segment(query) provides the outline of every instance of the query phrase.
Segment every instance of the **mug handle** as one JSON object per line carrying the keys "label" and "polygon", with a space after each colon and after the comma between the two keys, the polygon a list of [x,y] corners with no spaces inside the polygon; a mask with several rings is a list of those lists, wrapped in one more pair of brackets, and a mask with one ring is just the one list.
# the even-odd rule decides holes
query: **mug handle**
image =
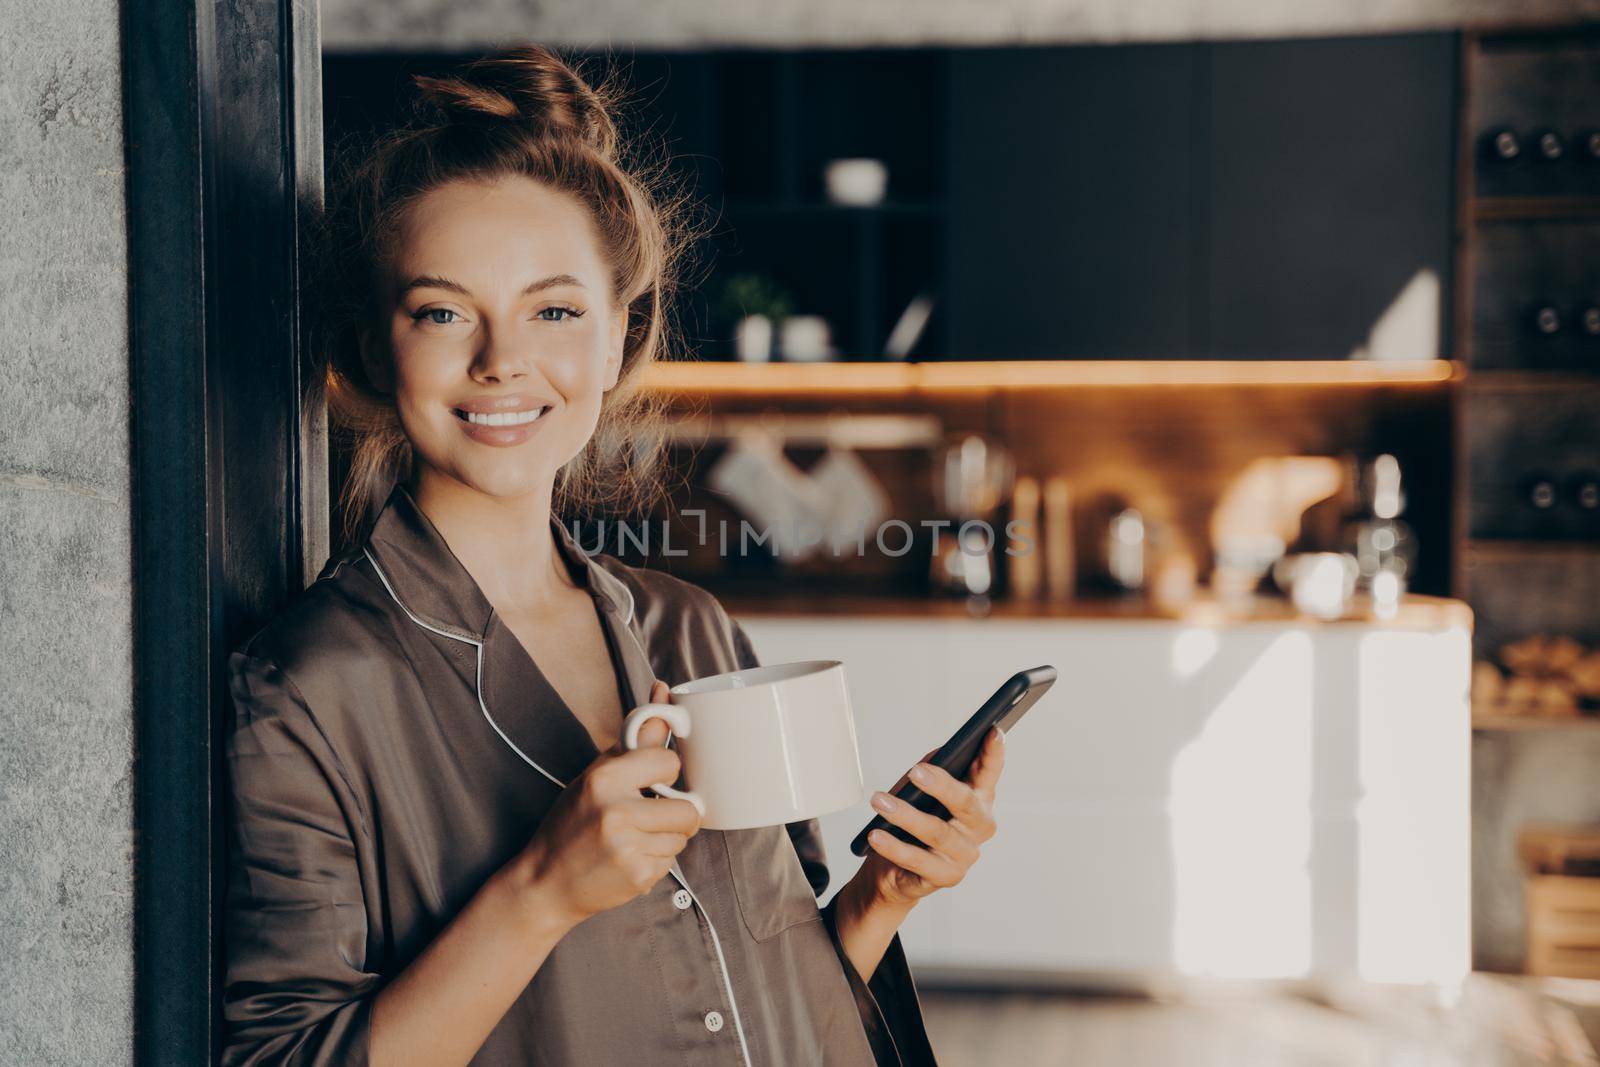
{"label": "mug handle", "polygon": [[[648,703],[635,708],[625,719],[623,730],[624,747],[628,750],[636,750],[639,745],[639,733],[644,724],[652,719],[660,719],[667,724],[672,734],[681,737],[687,737],[691,731],[691,720],[686,710],[680,706],[668,704]],[[665,784],[655,784],[649,787],[659,796],[688,801],[695,807],[702,818],[705,814],[705,803],[699,795],[691,791],[681,791]]]}

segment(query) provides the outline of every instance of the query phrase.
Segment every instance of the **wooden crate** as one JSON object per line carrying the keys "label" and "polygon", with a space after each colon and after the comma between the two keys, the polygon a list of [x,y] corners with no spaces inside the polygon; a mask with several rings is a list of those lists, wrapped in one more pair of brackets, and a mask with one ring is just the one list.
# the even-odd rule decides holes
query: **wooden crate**
{"label": "wooden crate", "polygon": [[1537,874],[1528,876],[1526,884],[1527,932],[1527,974],[1600,979],[1600,878]]}
{"label": "wooden crate", "polygon": [[1531,823],[1523,826],[1518,835],[1518,852],[1526,874],[1588,874],[1586,870],[1568,869],[1580,865],[1593,866],[1600,862],[1600,826],[1545,823]]}

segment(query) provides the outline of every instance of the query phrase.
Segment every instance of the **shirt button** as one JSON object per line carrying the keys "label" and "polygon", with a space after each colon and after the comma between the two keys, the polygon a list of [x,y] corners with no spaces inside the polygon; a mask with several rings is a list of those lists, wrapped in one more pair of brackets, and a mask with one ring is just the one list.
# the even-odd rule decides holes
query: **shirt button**
{"label": "shirt button", "polygon": [[676,908],[680,910],[686,910],[690,908],[692,903],[692,896],[686,889],[679,889],[674,894],[672,899]]}
{"label": "shirt button", "polygon": [[723,1028],[724,1022],[722,1015],[717,1011],[713,1010],[706,1013],[704,1017],[704,1024],[707,1030],[713,1033],[717,1033]]}

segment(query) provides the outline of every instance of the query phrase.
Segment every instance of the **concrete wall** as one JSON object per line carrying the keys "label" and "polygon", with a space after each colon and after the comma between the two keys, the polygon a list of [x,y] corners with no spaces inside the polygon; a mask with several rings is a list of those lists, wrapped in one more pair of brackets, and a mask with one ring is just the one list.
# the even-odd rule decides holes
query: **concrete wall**
{"label": "concrete wall", "polygon": [[0,621],[0,1064],[110,1065],[132,1061],[132,844],[131,577],[127,302],[119,12],[116,0],[8,0],[0,6],[0,201],[6,212],[0,247]]}
{"label": "concrete wall", "polygon": [[440,0],[322,0],[322,31],[325,48],[443,51],[530,40],[577,46],[616,45],[663,48],[727,45],[770,46],[960,45],[1181,40],[1376,33],[1457,27],[1479,21],[1553,22],[1600,16],[1600,0],[1298,0],[1288,3],[1272,0],[631,0],[475,0],[468,4]]}

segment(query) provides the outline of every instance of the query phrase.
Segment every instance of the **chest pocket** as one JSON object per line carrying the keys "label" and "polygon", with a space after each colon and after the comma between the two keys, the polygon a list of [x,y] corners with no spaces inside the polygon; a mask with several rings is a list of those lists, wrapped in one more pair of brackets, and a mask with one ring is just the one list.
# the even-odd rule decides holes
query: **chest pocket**
{"label": "chest pocket", "polygon": [[752,829],[723,831],[730,872],[742,918],[751,936],[757,941],[767,941],[792,926],[821,918],[817,902],[786,829],[782,825]]}

